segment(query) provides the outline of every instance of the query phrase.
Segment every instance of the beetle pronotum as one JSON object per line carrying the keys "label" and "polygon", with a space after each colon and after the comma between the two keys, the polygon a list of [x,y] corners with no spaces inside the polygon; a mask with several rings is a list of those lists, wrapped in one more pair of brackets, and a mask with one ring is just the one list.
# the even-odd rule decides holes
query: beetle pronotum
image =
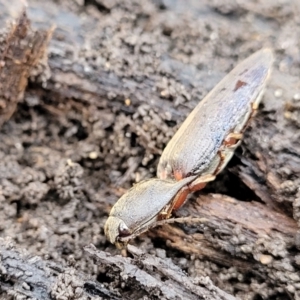
{"label": "beetle pronotum", "polygon": [[239,64],[217,84],[195,108],[186,119],[165,148],[159,162],[157,172],[157,178],[143,181],[135,185],[121,197],[113,207],[105,226],[105,233],[108,239],[119,248],[124,248],[130,239],[152,227],[159,221],[169,218],[172,212],[182,206],[186,199],[188,194],[194,191],[202,189],[208,182],[213,180],[224,168],[233,155],[234,151],[240,144],[244,132],[251,118],[256,112],[273,63],[273,55],[271,49],[264,49],[256,52]]}

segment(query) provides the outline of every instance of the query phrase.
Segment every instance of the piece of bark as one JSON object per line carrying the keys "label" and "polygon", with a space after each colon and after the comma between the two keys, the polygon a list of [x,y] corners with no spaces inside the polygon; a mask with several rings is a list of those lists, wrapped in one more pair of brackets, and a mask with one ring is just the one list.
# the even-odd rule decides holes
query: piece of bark
{"label": "piece of bark", "polygon": [[24,251],[17,250],[16,247],[9,238],[5,239],[0,238],[0,290],[2,295],[6,295],[6,299],[41,299],[45,300],[50,299],[64,300],[69,299],[99,299],[100,296],[103,299],[121,299],[118,295],[108,290],[100,284],[92,280],[86,275],[78,271],[71,267],[67,267],[44,260],[40,257],[30,255]]}
{"label": "piece of bark", "polygon": [[[125,288],[130,286],[130,298],[133,299],[140,299],[147,296],[152,299],[156,297],[166,299],[213,299],[218,300],[220,299],[227,300],[235,298],[213,285],[209,278],[197,278],[191,279],[177,266],[172,263],[171,259],[164,259],[145,253],[133,246],[129,245],[127,250],[134,256],[134,260],[128,257],[117,256],[113,256],[107,252],[98,251],[92,244],[84,249],[95,261],[101,268],[105,269],[106,275],[116,281],[115,284]],[[129,297],[125,293],[124,298]]]}
{"label": "piece of bark", "polygon": [[[256,121],[252,123],[252,130],[246,132],[245,140],[242,146],[248,154],[241,158],[242,164],[238,166],[233,170],[250,189],[256,193],[256,195],[272,209],[283,212],[291,217],[297,213],[298,209],[292,205],[297,197],[297,193],[300,182],[300,150],[299,143],[300,107],[298,98],[300,86],[299,79],[293,76],[274,70],[264,100],[261,114]],[[276,93],[285,96],[275,97]],[[294,218],[300,223],[299,219]]]}
{"label": "piece of bark", "polygon": [[[262,279],[266,285],[276,285],[276,289],[297,291],[300,279],[298,275],[299,265],[299,258],[295,258],[295,252],[294,247],[297,235],[297,222],[283,214],[271,210],[264,205],[256,202],[241,202],[229,197],[215,194],[199,196],[195,201],[190,201],[177,213],[178,217],[188,217],[186,224],[178,226],[165,225],[149,233],[153,237],[159,237],[167,241],[167,245],[183,252],[205,260],[209,260],[220,265],[235,268],[243,273],[252,273]],[[217,279],[212,276],[213,282]]]}
{"label": "piece of bark", "polygon": [[25,90],[30,74],[39,61],[45,54],[47,45],[52,33],[52,30],[35,30],[31,28],[29,19],[27,17],[25,9],[21,15],[15,23],[13,23],[4,41],[1,45],[0,62],[0,126],[11,117],[15,110],[18,102],[23,98]]}

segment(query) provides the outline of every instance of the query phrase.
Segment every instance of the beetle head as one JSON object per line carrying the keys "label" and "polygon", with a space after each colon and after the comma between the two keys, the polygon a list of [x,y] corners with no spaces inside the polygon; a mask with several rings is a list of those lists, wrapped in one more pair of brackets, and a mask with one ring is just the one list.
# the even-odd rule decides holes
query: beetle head
{"label": "beetle head", "polygon": [[104,230],[107,238],[111,243],[116,245],[117,248],[121,249],[126,247],[127,241],[126,243],[121,241],[120,238],[129,236],[132,234],[131,233],[125,222],[118,218],[118,217],[111,216],[107,219]]}

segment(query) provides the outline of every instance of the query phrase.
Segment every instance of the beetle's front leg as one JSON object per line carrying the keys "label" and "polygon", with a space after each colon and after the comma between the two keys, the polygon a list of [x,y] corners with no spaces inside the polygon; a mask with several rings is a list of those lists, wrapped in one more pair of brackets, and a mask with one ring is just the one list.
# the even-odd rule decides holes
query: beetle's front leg
{"label": "beetle's front leg", "polygon": [[226,147],[234,146],[239,143],[239,141],[243,138],[243,134],[241,133],[237,133],[233,132],[229,134],[228,134],[223,143]]}
{"label": "beetle's front leg", "polygon": [[188,185],[180,190],[177,194],[172,202],[160,215],[160,219],[166,219],[170,217],[172,212],[172,211],[177,210],[184,204],[186,200],[188,195],[192,192],[200,190],[204,188],[208,182],[215,180],[215,176],[210,174],[206,174],[208,175],[201,176],[197,178],[192,182]]}
{"label": "beetle's front leg", "polygon": [[190,192],[190,190],[188,186],[186,186],[180,190],[174,198],[172,202],[165,207],[163,211],[161,211],[159,215],[158,220],[162,220],[170,218],[173,211],[179,209],[185,202]]}
{"label": "beetle's front leg", "polygon": [[213,181],[215,180],[216,176],[211,174],[206,174],[208,175],[201,176],[196,179],[189,185],[189,189],[191,192],[198,191],[202,189],[206,186],[208,182]]}

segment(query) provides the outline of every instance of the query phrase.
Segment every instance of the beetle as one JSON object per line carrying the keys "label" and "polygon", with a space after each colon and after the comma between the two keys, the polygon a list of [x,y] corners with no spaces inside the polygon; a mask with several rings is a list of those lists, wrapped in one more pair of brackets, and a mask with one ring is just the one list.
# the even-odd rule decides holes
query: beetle
{"label": "beetle", "polygon": [[218,174],[223,170],[233,155],[236,148],[240,145],[243,134],[251,118],[255,115],[263,93],[265,85],[272,69],[273,55],[271,49],[262,49],[253,54],[239,64],[219,82],[193,110],[169,142],[161,155],[157,169],[157,178],[146,180],[135,185],[122,196],[113,207],[105,225],[105,233],[108,240],[119,248],[124,248],[130,239],[145,231],[150,227],[154,227],[157,222],[169,218],[173,211],[181,207],[190,193],[204,188],[207,183],[215,179]]}

